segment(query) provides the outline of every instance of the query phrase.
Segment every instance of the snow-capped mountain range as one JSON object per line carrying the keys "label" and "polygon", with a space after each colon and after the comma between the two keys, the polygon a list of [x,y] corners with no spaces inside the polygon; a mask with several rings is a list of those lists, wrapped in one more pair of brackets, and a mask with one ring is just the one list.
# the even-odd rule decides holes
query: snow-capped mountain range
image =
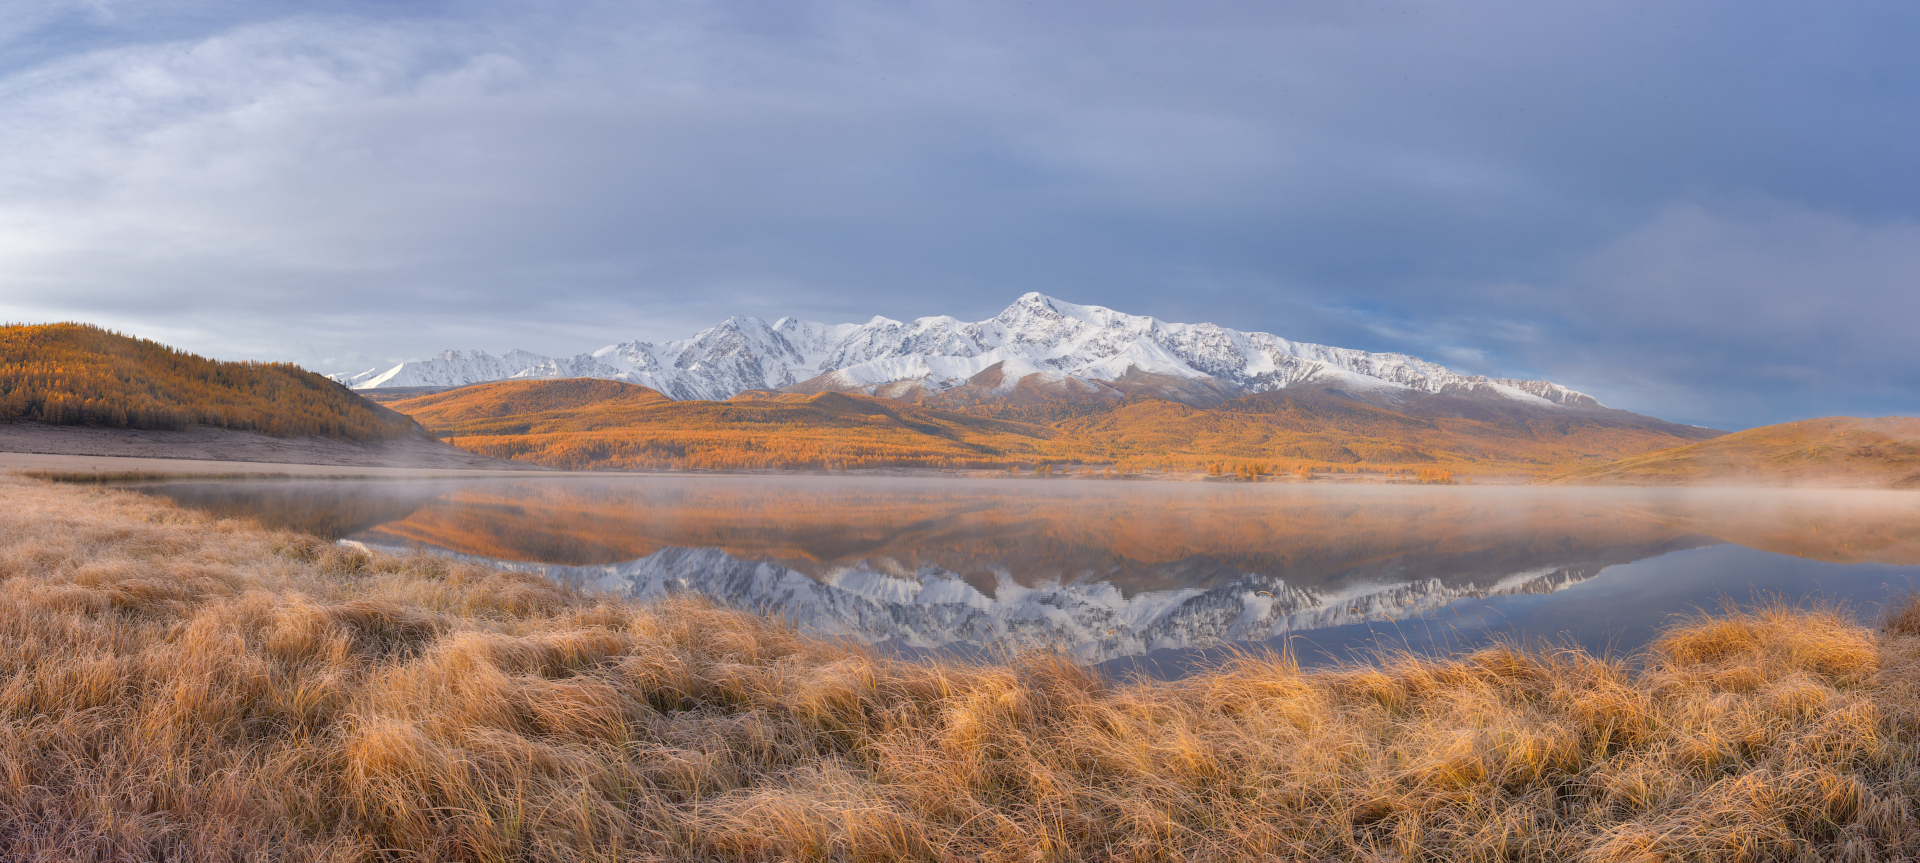
{"label": "snow-capped mountain range", "polygon": [[627,342],[560,359],[517,350],[497,357],[478,350],[446,351],[432,358],[332,378],[354,388],[449,387],[507,379],[594,377],[648,386],[675,400],[721,400],[749,390],[838,391],[904,397],[967,388],[980,393],[1010,392],[1017,386],[1049,386],[1118,394],[1146,389],[1177,400],[1204,405],[1243,395],[1312,383],[1391,398],[1397,393],[1489,397],[1549,408],[1600,409],[1597,399],[1550,382],[1465,375],[1405,354],[1370,352],[1292,341],[1267,333],[1243,332],[1211,324],[1175,324],[1028,292],[991,320],[968,323],[944,315],[903,322],[876,316],[865,323],[833,325],[783,318],[769,324],[755,317],[733,317],[688,339],[659,343]]}

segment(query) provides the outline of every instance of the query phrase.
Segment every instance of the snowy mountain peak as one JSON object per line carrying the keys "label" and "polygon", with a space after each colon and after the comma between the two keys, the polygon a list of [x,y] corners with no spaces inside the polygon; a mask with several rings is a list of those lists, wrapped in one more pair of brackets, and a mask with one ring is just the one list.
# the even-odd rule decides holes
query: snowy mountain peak
{"label": "snowy mountain peak", "polygon": [[1238,331],[1213,324],[1178,324],[1027,292],[987,322],[963,322],[948,316],[926,316],[906,323],[876,315],[863,324],[822,324],[783,316],[770,325],[758,317],[736,315],[685,340],[657,344],[632,340],[563,359],[515,350],[497,358],[480,351],[445,351],[430,359],[404,363],[386,370],[331,376],[355,388],[431,386],[448,387],[493,380],[534,377],[600,377],[647,385],[674,399],[724,399],[744,391],[798,387],[804,391],[836,389],[875,393],[936,392],[962,386],[989,369],[997,369],[991,391],[1005,392],[1031,374],[1052,385],[1112,387],[1151,378],[1154,393],[1211,401],[1308,384],[1389,398],[1418,393],[1499,399],[1538,407],[1601,409],[1594,398],[1547,381],[1502,379],[1462,374],[1406,354],[1370,352],[1290,341],[1267,333]]}
{"label": "snowy mountain peak", "polygon": [[1103,328],[1123,328],[1129,325],[1154,324],[1153,318],[1126,315],[1105,307],[1070,303],[1034,291],[1023,295],[999,314],[995,320],[1009,327],[1020,328],[1036,326],[1045,327],[1071,326],[1071,322]]}

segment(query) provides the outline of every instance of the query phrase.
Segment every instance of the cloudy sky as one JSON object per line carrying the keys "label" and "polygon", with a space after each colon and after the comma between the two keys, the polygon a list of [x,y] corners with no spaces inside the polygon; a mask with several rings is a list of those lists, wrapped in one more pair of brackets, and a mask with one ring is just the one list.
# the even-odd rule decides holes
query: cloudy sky
{"label": "cloudy sky", "polygon": [[682,338],[733,313],[836,321],[943,314],[984,320],[1027,290],[1177,321],[1204,321],[1346,347],[1411,352],[1470,372],[1550,378],[1638,412],[1730,429],[1825,414],[1920,414],[1920,50],[1920,3],[1699,0],[1260,0],[1184,3],[818,0],[673,2],[12,0],[0,14],[0,318],[90,321],[222,358],[288,359],[319,371],[355,371],[456,347],[569,355],[621,340]]}

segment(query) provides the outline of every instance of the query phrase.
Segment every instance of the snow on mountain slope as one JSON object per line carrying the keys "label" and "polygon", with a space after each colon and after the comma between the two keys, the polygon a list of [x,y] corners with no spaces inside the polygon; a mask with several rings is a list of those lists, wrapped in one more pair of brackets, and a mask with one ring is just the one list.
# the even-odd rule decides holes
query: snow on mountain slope
{"label": "snow on mountain slope", "polygon": [[331,376],[353,388],[451,386],[522,377],[605,377],[648,386],[674,399],[724,399],[746,390],[800,387],[898,395],[904,382],[933,392],[960,386],[996,367],[995,386],[1006,390],[1029,375],[1047,375],[1044,380],[1112,383],[1123,379],[1186,380],[1208,384],[1193,391],[1208,395],[1258,393],[1310,382],[1391,396],[1392,391],[1501,398],[1544,407],[1601,408],[1595,399],[1550,382],[1468,376],[1405,354],[1368,352],[1292,341],[1267,333],[1237,331],[1216,325],[1172,323],[1028,293],[991,320],[969,323],[941,315],[902,322],[877,316],[862,324],[827,325],[783,317],[770,325],[757,318],[735,316],[688,339],[662,343],[626,342],[564,359],[514,351],[498,358],[479,351],[448,351],[427,360],[406,362],[385,371]]}
{"label": "snow on mountain slope", "polygon": [[376,370],[349,376],[329,376],[356,389],[387,387],[459,386],[477,382],[515,378],[615,377],[619,370],[583,357],[562,360],[517,350],[496,357],[481,351],[460,351],[448,350],[426,361],[404,363],[383,372]]}

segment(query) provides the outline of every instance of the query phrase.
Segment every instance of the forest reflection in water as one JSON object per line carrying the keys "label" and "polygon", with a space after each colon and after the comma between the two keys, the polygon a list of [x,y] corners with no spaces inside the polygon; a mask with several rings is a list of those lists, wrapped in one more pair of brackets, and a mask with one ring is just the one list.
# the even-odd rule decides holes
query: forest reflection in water
{"label": "forest reflection in water", "polygon": [[753,477],[647,477],[464,481],[313,481],[166,483],[143,487],[188,506],[380,547],[418,547],[492,561],[638,597],[691,589],[730,604],[777,612],[814,631],[851,637],[901,652],[1056,649],[1092,662],[1155,660],[1174,668],[1233,644],[1284,642],[1309,659],[1381,646],[1447,650],[1510,634],[1568,639],[1592,648],[1633,649],[1668,615],[1771,595],[1850,601],[1863,611],[1920,574],[1920,492],[1601,489]]}

